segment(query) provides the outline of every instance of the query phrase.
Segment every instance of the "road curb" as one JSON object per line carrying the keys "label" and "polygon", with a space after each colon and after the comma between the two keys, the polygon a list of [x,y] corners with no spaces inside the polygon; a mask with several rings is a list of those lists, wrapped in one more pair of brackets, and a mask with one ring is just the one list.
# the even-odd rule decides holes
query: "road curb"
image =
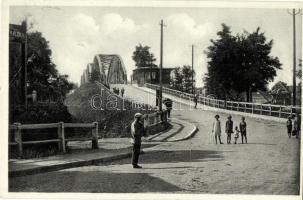
{"label": "road curb", "polygon": [[48,166],[42,166],[34,168],[28,169],[9,171],[9,177],[16,177],[30,175],[41,173],[56,171],[64,169],[79,167],[92,165],[96,165],[102,163],[106,163],[122,159],[131,157],[132,153],[130,151],[129,153],[117,154],[117,155],[94,159],[77,161],[66,163],[59,164]]}
{"label": "road curb", "polygon": [[191,125],[192,126],[193,126],[192,130],[184,137],[182,138],[165,141],[168,142],[176,142],[186,140],[192,138],[196,133],[199,129],[198,128],[195,124],[188,122],[187,121],[174,118],[175,119],[179,121],[181,121]]}

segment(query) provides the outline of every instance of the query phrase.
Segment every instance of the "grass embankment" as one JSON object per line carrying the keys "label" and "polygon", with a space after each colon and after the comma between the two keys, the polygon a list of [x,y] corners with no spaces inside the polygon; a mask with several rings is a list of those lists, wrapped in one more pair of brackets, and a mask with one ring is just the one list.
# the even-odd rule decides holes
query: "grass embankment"
{"label": "grass embankment", "polygon": [[[102,137],[122,137],[129,136],[128,129],[133,117],[136,112],[140,112],[143,114],[152,112],[152,110],[147,109],[147,105],[143,105],[141,109],[135,108],[130,100],[124,99],[121,97],[114,94],[109,90],[103,86],[98,85],[94,83],[88,83],[83,85],[68,96],[65,102],[69,112],[73,118],[73,122],[92,122],[97,121],[99,125],[99,132]],[[107,103],[101,102],[105,98]]]}

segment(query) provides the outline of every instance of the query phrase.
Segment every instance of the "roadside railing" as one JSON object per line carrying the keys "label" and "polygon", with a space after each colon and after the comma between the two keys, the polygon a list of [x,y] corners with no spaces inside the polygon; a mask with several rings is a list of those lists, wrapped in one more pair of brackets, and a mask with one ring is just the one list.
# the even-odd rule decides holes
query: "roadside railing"
{"label": "roadside railing", "polygon": [[165,123],[167,120],[167,114],[165,110],[161,112],[160,111],[149,114],[146,114],[144,117],[144,126],[148,128],[149,127],[155,125],[164,121]]}
{"label": "roadside railing", "polygon": [[[203,105],[217,108],[235,111],[248,113],[255,114],[270,116],[282,118],[286,118],[290,115],[293,115],[297,113],[301,116],[301,107],[295,106],[274,105],[270,104],[264,104],[244,102],[228,101],[211,98],[210,98],[203,96],[199,96],[197,102]],[[162,90],[164,93],[172,95],[182,99],[187,99],[185,100],[193,101],[194,99],[194,95],[192,94],[186,93],[168,88],[163,87]],[[159,89],[159,86],[157,85],[150,84],[146,83],[145,85],[146,87],[154,90]]]}
{"label": "roadside railing", "polygon": [[[9,145],[12,146],[17,146],[18,152],[18,157],[22,159],[23,153],[23,146],[25,145],[32,144],[36,144],[51,143],[55,142],[58,143],[58,147],[59,151],[64,152],[66,152],[66,143],[69,141],[84,141],[91,140],[92,142],[92,148],[94,149],[98,149],[98,122],[88,123],[68,123],[58,122],[60,123],[38,124],[29,124],[13,123],[15,124],[9,126],[10,132],[12,131],[13,137],[12,141],[9,141]],[[53,129],[57,129],[57,138],[55,139],[38,140],[30,141],[23,141],[22,138],[22,130]],[[72,138],[66,138],[65,129],[67,128],[86,128],[91,130],[91,135],[90,137]]]}

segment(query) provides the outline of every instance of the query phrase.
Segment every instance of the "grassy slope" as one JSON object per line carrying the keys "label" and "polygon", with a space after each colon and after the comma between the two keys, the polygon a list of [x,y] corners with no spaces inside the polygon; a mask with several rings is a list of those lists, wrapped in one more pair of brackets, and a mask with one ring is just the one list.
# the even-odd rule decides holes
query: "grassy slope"
{"label": "grassy slope", "polygon": [[[105,97],[110,99],[109,95],[116,100],[117,108],[121,108],[122,103],[122,98],[113,94],[113,93],[105,88],[94,83],[88,83],[81,86],[81,87],[74,91],[74,93],[68,96],[65,102],[67,106],[69,111],[73,117],[73,122],[92,122],[97,121],[99,124],[99,130],[103,135],[105,137],[122,137],[128,135],[127,129],[133,119],[134,114],[139,111],[142,113],[149,113],[152,111],[146,110],[141,110],[133,109],[130,101],[124,99],[124,111],[115,109],[109,109],[109,102],[107,105],[108,110],[94,109],[91,104],[91,100],[94,95],[98,95],[100,96],[102,88],[105,92]],[[95,101],[96,108],[100,106],[100,101]]]}

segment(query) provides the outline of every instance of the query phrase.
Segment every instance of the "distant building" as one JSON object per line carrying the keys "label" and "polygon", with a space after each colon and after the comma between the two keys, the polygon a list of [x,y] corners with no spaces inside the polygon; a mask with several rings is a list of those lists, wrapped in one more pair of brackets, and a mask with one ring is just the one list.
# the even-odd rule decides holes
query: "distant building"
{"label": "distant building", "polygon": [[195,87],[195,93],[201,95],[205,95],[206,91],[206,88],[204,87]]}
{"label": "distant building", "polygon": [[[159,84],[160,70],[160,68],[156,67],[139,67],[135,69],[134,68],[131,78],[131,82],[134,84],[139,84],[137,85],[142,86],[146,83],[157,84]],[[171,71],[174,69],[172,68],[163,68],[162,73],[162,82],[164,86],[169,86],[171,78]]]}
{"label": "distant building", "polygon": [[257,92],[252,92],[252,102],[254,103],[258,103],[262,104],[271,103],[272,101],[272,96],[266,92],[258,90]]}
{"label": "distant building", "polygon": [[[293,92],[293,86],[287,86],[287,84],[283,82],[279,81],[273,86],[270,92],[270,93],[273,97],[273,99],[272,103],[282,105],[290,105],[292,104]],[[301,105],[301,84],[298,84],[300,85],[296,87],[296,101],[297,105]]]}

